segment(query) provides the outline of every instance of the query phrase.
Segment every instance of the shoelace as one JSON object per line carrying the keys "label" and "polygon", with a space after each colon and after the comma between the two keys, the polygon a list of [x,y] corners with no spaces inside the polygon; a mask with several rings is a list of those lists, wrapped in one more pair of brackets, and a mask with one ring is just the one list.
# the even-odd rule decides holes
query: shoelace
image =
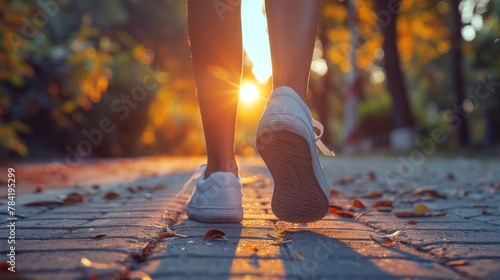
{"label": "shoelace", "polygon": [[314,127],[318,128],[320,132],[320,133],[318,136],[314,131],[315,135],[315,141],[316,145],[321,151],[324,155],[329,156],[335,156],[335,153],[328,148],[321,140],[320,138],[322,137],[324,130],[324,126],[318,121],[313,119],[312,122]]}
{"label": "shoelace", "polygon": [[177,194],[176,197],[178,197],[185,193],[185,192],[192,182],[192,181],[197,179],[205,172],[207,164],[202,164],[193,174],[186,182],[181,189]]}

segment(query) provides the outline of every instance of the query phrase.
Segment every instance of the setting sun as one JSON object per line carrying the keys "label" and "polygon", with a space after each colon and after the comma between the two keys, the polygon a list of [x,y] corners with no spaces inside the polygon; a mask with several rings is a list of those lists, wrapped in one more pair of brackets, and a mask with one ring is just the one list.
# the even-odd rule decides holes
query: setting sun
{"label": "setting sun", "polygon": [[241,101],[245,104],[249,104],[255,102],[259,96],[259,91],[258,87],[254,84],[249,82],[247,82],[240,87],[239,96]]}

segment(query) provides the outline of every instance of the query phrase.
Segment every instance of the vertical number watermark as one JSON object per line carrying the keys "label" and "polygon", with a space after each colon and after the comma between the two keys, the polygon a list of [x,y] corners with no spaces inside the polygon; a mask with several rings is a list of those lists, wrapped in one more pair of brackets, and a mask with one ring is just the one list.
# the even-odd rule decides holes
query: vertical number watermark
{"label": "vertical number watermark", "polygon": [[8,270],[15,273],[15,266],[16,256],[15,252],[16,250],[15,246],[16,240],[16,224],[17,218],[15,212],[16,185],[15,168],[8,168],[7,182],[8,196],[7,210],[9,217],[7,217],[7,226],[9,230],[8,243],[8,247],[7,262],[9,265]]}

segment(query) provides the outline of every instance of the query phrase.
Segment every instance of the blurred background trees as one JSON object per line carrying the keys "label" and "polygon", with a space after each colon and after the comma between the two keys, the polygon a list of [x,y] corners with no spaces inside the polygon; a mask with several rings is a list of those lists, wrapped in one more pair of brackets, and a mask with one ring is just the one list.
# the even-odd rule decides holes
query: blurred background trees
{"label": "blurred background trees", "polygon": [[[201,154],[205,151],[191,68],[185,16],[185,1],[105,0],[68,1],[58,0],[33,1],[3,0],[0,9],[0,156],[5,157],[63,157],[77,150],[85,156],[128,156],[154,154]],[[348,0],[324,0],[322,16],[312,67],[310,103],[314,112],[327,126],[326,141],[341,149],[346,143],[346,122],[343,110],[349,85],[346,78],[355,60],[356,74],[354,87],[358,101],[355,114],[356,146],[359,150],[389,147],[390,133],[397,127],[408,127],[420,138],[430,137],[433,129],[440,127],[449,134],[449,140],[440,144],[445,147],[456,147],[460,145],[491,146],[499,143],[500,99],[498,95],[500,84],[500,0],[402,0],[398,1],[354,0],[356,22],[349,26]],[[270,88],[270,81],[251,68],[258,64],[255,57],[245,59],[244,81],[260,90],[260,97],[252,103],[242,103],[239,115],[241,125],[237,141],[238,152],[252,154],[255,128]],[[82,145],[83,141],[92,142],[91,146]]]}

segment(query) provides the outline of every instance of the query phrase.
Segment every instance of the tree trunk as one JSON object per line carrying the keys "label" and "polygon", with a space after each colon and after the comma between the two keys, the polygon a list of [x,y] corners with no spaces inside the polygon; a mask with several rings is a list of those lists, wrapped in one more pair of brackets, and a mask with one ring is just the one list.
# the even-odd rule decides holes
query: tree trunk
{"label": "tree trunk", "polygon": [[469,134],[468,129],[466,116],[468,115],[463,109],[462,105],[465,98],[464,88],[463,60],[463,56],[461,48],[463,40],[461,34],[462,24],[459,9],[459,0],[451,0],[451,11],[453,19],[452,36],[452,47],[451,54],[452,58],[451,65],[453,87],[456,95],[454,109],[452,110],[455,115],[456,123],[455,123],[460,146],[466,146],[470,144]]}
{"label": "tree trunk", "polygon": [[[397,48],[397,36],[396,27],[397,13],[390,13],[389,17],[380,17],[379,20],[382,24],[381,28],[383,29],[384,37],[384,43],[383,47],[384,53],[384,67],[387,77],[387,86],[393,101],[392,109],[393,113],[393,126],[395,129],[400,128],[413,128],[414,120],[411,112],[407,95],[407,91],[400,65],[400,59]],[[388,3],[391,1],[381,0],[377,0],[378,15],[380,16],[388,13]]]}

